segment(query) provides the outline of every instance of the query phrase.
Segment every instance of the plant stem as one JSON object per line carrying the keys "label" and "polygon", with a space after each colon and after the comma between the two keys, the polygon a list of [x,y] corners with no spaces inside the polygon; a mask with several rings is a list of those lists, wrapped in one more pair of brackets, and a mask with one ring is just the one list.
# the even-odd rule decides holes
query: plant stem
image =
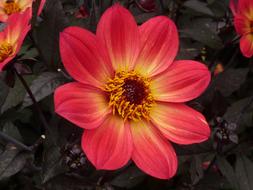
{"label": "plant stem", "polygon": [[216,162],[217,156],[218,155],[222,154],[222,148],[223,150],[222,146],[222,142],[217,141],[219,142],[217,142],[216,152],[215,156],[213,158],[207,168],[204,172],[206,174],[207,174]]}
{"label": "plant stem", "polygon": [[31,146],[31,149],[34,150],[41,144],[42,144],[46,137],[44,136],[46,135],[41,135],[39,139]]}
{"label": "plant stem", "polygon": [[13,69],[15,73],[23,85],[31,99],[39,115],[39,117],[42,123],[45,130],[50,128],[49,127],[49,126],[39,106],[35,98],[26,82],[22,76],[16,69],[14,66],[14,69]]}
{"label": "plant stem", "polygon": [[0,138],[1,138],[9,142],[10,142],[18,147],[23,149],[27,151],[32,151],[32,148],[27,146],[24,144],[9,136],[0,131]]}
{"label": "plant stem", "polygon": [[207,174],[215,163],[217,158],[217,153],[211,161],[207,168],[204,172],[204,174]]}
{"label": "plant stem", "polygon": [[163,1],[164,0],[159,0],[160,5],[163,13],[165,13],[165,7]]}

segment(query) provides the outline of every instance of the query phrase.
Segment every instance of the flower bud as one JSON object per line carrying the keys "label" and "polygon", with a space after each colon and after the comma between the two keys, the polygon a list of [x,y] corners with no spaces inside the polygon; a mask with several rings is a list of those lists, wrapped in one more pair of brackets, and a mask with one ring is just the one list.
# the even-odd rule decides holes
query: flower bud
{"label": "flower bud", "polygon": [[150,12],[154,11],[156,7],[155,5],[155,1],[153,0],[135,0],[135,2],[140,9],[146,12]]}

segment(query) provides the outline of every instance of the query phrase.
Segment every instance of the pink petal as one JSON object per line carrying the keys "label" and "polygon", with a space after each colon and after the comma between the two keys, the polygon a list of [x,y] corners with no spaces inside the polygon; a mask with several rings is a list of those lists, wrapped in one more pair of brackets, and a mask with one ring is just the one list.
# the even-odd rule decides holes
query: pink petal
{"label": "pink petal", "polygon": [[138,58],[137,63],[135,70],[139,71],[142,75],[153,76],[160,73],[169,67],[175,58],[178,50],[179,44],[178,32],[176,27],[174,23],[167,17],[163,16],[159,16],[151,19],[141,25],[139,29],[141,42],[141,52]]}
{"label": "pink petal", "polygon": [[111,170],[118,169],[124,166],[130,159],[132,152],[132,148],[133,148],[130,130],[128,125],[124,125],[124,123],[122,119],[116,116],[111,115],[107,117],[101,126],[93,130],[86,130],[83,135],[82,140],[82,147],[85,153],[88,158],[93,164],[98,169],[104,169]]}
{"label": "pink petal", "polygon": [[253,1],[251,0],[238,0],[238,11],[239,9],[238,13],[243,15],[247,17],[250,20],[252,20],[253,10]]}
{"label": "pink petal", "polygon": [[234,16],[237,12],[237,4],[235,0],[230,0],[229,6]]}
{"label": "pink petal", "polygon": [[139,53],[139,35],[137,25],[133,17],[129,11],[118,4],[117,4],[108,9],[106,11],[102,16],[97,27],[97,33],[96,33],[98,37],[103,43],[107,49],[109,53],[113,66],[117,71],[122,70],[126,71],[132,69],[134,65],[136,59]]}
{"label": "pink petal", "polygon": [[8,43],[13,44],[22,41],[22,43],[27,33],[30,29],[30,22],[29,24],[31,17],[31,8],[28,8],[25,12],[21,13],[15,13],[8,17],[6,24],[7,25],[3,32],[5,33],[5,36]]}
{"label": "pink petal", "polygon": [[6,14],[2,8],[0,4],[0,22],[6,22],[7,18],[8,20],[8,15],[6,15]]}
{"label": "pink petal", "polygon": [[0,64],[0,72],[4,70],[6,65],[7,65],[9,61],[10,61],[15,57],[12,56],[10,57],[9,57],[2,62]]}
{"label": "pink petal", "polygon": [[[0,72],[4,70],[6,65],[16,56],[10,56],[7,58],[2,62],[0,62]],[[16,55],[16,54],[15,53],[15,55]]]}
{"label": "pink petal", "polygon": [[151,123],[147,123],[143,121],[137,122],[131,122],[131,128],[132,136],[134,145],[132,158],[136,165],[142,170],[146,173],[157,178],[166,179],[170,178],[175,175],[177,168],[177,158],[173,148],[160,133]]}
{"label": "pink petal", "polygon": [[60,50],[61,56],[64,66],[71,76],[76,80],[80,82],[85,84],[89,84],[97,87],[101,87],[105,84],[106,80],[112,76],[113,70],[108,56],[102,44],[98,41],[96,36],[87,30],[83,29],[79,27],[67,27],[60,35]]}
{"label": "pink petal", "polygon": [[154,78],[151,84],[151,91],[155,99],[159,101],[174,102],[185,102],[193,99],[199,96],[207,87],[210,81],[210,73],[205,65],[195,61],[185,60],[176,61],[164,72]]}
{"label": "pink petal", "polygon": [[242,53],[245,57],[249,58],[253,56],[253,35],[251,34],[247,34],[249,35],[245,35],[241,37],[240,42],[240,48]]}
{"label": "pink petal", "polygon": [[38,13],[36,14],[40,15],[43,9],[46,2],[46,0],[41,0],[40,7],[39,5]]}
{"label": "pink petal", "polygon": [[[18,3],[19,5],[22,10],[23,11],[27,9],[28,8],[32,7],[34,2],[38,1],[36,0],[19,0]],[[42,11],[46,2],[46,0],[41,0],[40,3],[38,10],[37,15],[41,15],[40,14]]]}
{"label": "pink petal", "polygon": [[105,118],[110,112],[108,105],[106,101],[105,96],[100,90],[87,85],[82,84],[77,82],[73,82],[64,85],[57,88],[54,95],[55,111],[57,113],[66,119],[70,121],[78,126],[82,128],[88,129],[92,129],[97,127],[103,122]]}
{"label": "pink petal", "polygon": [[210,129],[203,115],[191,108],[183,104],[169,103],[157,103],[157,105],[152,111],[150,115],[151,119],[155,126],[157,126],[164,136],[169,139],[169,140],[179,144],[188,144],[199,143],[204,141],[208,139],[210,135]]}
{"label": "pink petal", "polygon": [[243,35],[251,33],[251,22],[244,16],[238,14],[236,15],[235,15],[234,19],[234,23],[236,31],[239,35]]}

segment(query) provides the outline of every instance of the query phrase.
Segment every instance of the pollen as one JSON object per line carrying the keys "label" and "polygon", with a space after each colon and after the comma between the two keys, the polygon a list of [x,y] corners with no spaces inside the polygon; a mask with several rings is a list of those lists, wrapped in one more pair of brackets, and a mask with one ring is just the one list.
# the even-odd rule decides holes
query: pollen
{"label": "pollen", "polygon": [[153,97],[150,91],[150,79],[141,76],[134,71],[126,72],[122,71],[116,73],[113,79],[109,79],[105,87],[105,91],[108,93],[109,99],[109,105],[112,109],[113,115],[117,114],[127,121],[127,119],[137,121],[143,119],[149,120],[149,114],[155,102]]}
{"label": "pollen", "polygon": [[14,13],[17,13],[21,11],[21,9],[18,3],[13,0],[7,0],[4,4],[4,8],[3,8],[5,13],[8,15],[10,15]]}
{"label": "pollen", "polygon": [[13,48],[12,45],[6,42],[5,42],[1,44],[0,45],[0,62],[4,61],[4,60],[10,56],[13,52]]}

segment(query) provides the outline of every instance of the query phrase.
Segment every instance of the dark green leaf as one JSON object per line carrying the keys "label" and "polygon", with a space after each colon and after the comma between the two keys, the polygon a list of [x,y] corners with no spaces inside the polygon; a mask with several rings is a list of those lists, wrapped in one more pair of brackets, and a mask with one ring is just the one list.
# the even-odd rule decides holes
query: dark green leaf
{"label": "dark green leaf", "polygon": [[51,1],[46,1],[46,4],[44,8],[44,14],[43,19],[39,26],[36,28],[34,28],[34,34],[36,42],[40,51],[41,55],[48,65],[53,66],[51,67],[56,67],[56,62],[58,65],[59,61],[59,33],[65,28],[67,24],[67,20],[64,13],[61,2],[58,0],[49,0]]}
{"label": "dark green leaf", "polygon": [[252,190],[253,188],[253,164],[251,160],[250,160],[246,157],[242,155],[239,155],[237,158],[237,160],[235,170],[237,178],[239,182],[240,188],[238,189],[243,190]]}
{"label": "dark green leaf", "polygon": [[203,46],[202,44],[198,42],[194,42],[191,40],[187,38],[181,38],[180,41],[180,48],[176,59],[180,60],[185,59],[193,59],[199,55]]}
{"label": "dark green leaf", "polygon": [[42,183],[45,183],[51,179],[67,171],[66,170],[64,167],[63,167],[61,162],[62,162],[60,150],[60,148],[56,146],[50,146],[52,147],[48,147],[44,154],[43,170]]}
{"label": "dark green leaf", "polygon": [[206,3],[198,1],[199,0],[189,0],[185,2],[184,5],[186,7],[190,8],[195,11],[204,14],[211,16],[213,16],[213,12],[208,8]]}
{"label": "dark green leaf", "polygon": [[194,155],[206,153],[210,153],[214,151],[213,148],[211,139],[208,140],[208,141],[198,144],[186,145],[182,145],[174,144],[174,147],[177,153],[177,155],[182,156]]}
{"label": "dark green leaf", "polygon": [[181,31],[182,35],[183,36],[191,38],[208,46],[215,49],[220,49],[222,46],[223,45],[221,40],[219,36],[215,33],[214,26],[212,26],[216,23],[213,23],[211,19],[207,19],[201,18],[202,19],[197,19],[189,20],[191,19],[184,21],[186,22]]}
{"label": "dark green leaf", "polygon": [[[242,123],[248,123],[252,122],[252,114],[251,117],[245,117],[248,116],[241,112],[243,112],[245,107],[249,107],[248,106],[252,108],[252,106],[248,105],[250,100],[250,96],[249,98],[245,98],[235,102],[229,107],[223,117],[229,122],[235,123],[235,122],[240,125],[241,127]],[[238,123],[238,119],[240,119],[240,122]],[[244,119],[247,119],[251,121],[247,121]]]}
{"label": "dark green leaf", "polygon": [[114,190],[112,189],[108,189],[97,186],[99,185],[94,184],[88,179],[82,176],[70,175],[65,175],[63,174],[56,177],[45,184],[42,185],[45,186],[45,189],[50,190],[96,190]]}
{"label": "dark green leaf", "polygon": [[239,186],[237,178],[233,168],[230,164],[224,157],[218,156],[217,157],[217,163],[218,167],[223,175],[224,175],[230,184],[232,188],[236,190],[237,188],[238,190]]}
{"label": "dark green leaf", "polygon": [[2,130],[3,132],[4,133],[9,136],[10,136],[19,141],[22,141],[23,140],[20,134],[18,128],[17,130],[17,126],[16,126],[11,122],[6,122],[5,125],[4,125]]}
{"label": "dark green leaf", "polygon": [[210,4],[214,3],[216,0],[207,0],[207,3]]}
{"label": "dark green leaf", "polygon": [[208,7],[209,8],[210,8],[216,17],[221,17],[225,15],[228,7],[227,6],[224,1],[214,1],[214,2],[209,4]]}
{"label": "dark green leaf", "polygon": [[30,48],[30,45],[23,45],[20,51],[19,50],[19,55],[22,55],[22,59],[27,59],[36,58],[34,57],[38,56],[38,52],[36,48]]}
{"label": "dark green leaf", "polygon": [[190,172],[192,184],[197,184],[201,178],[202,178],[204,173],[203,172],[202,161],[199,156],[194,156],[192,161],[191,163]]}
{"label": "dark green leaf", "polygon": [[[211,172],[207,174],[206,174],[204,178],[200,181],[194,189],[194,190],[233,190],[231,189],[229,187],[228,185],[227,187],[227,182],[225,178],[220,175],[216,172]],[[190,188],[188,188],[184,190],[188,190]],[[232,189],[234,190],[238,190],[236,189]]]}
{"label": "dark green leaf", "polygon": [[11,176],[15,174],[21,170],[24,166],[25,165],[27,160],[30,156],[31,155],[27,153],[19,152],[21,151],[14,146],[9,144],[6,149],[0,156],[0,180]]}
{"label": "dark green leaf", "polygon": [[0,93],[0,109],[2,105],[7,97],[9,90],[8,86],[1,80],[1,77],[0,80],[0,90],[1,88]]}
{"label": "dark green leaf", "polygon": [[[7,110],[11,108],[16,106],[22,102],[25,96],[26,92],[22,84],[18,79],[15,84],[14,88],[10,88],[8,95],[1,109],[1,111],[2,113]],[[29,86],[31,83],[35,77],[36,76],[30,75],[28,76],[24,76],[24,78]]]}
{"label": "dark green leaf", "polygon": [[226,97],[230,95],[235,91],[239,89],[240,87],[244,82],[249,71],[249,69],[247,68],[244,68],[240,69],[230,69],[220,74],[219,74],[215,80],[216,89],[217,89]]}
{"label": "dark green leaf", "polygon": [[140,182],[144,180],[145,174],[142,172],[137,168],[133,166],[134,167],[130,167],[125,171],[116,177],[111,181],[111,184],[116,186],[118,187],[127,188],[131,188],[135,186],[140,183]]}
{"label": "dark green leaf", "polygon": [[[30,87],[31,92],[32,92],[36,100],[39,101],[53,93],[56,88],[60,85],[64,83],[66,80],[60,73],[46,72],[44,73],[43,73],[35,79],[32,83]],[[26,94],[22,106],[24,107],[32,105],[33,102],[32,101],[28,94]]]}

